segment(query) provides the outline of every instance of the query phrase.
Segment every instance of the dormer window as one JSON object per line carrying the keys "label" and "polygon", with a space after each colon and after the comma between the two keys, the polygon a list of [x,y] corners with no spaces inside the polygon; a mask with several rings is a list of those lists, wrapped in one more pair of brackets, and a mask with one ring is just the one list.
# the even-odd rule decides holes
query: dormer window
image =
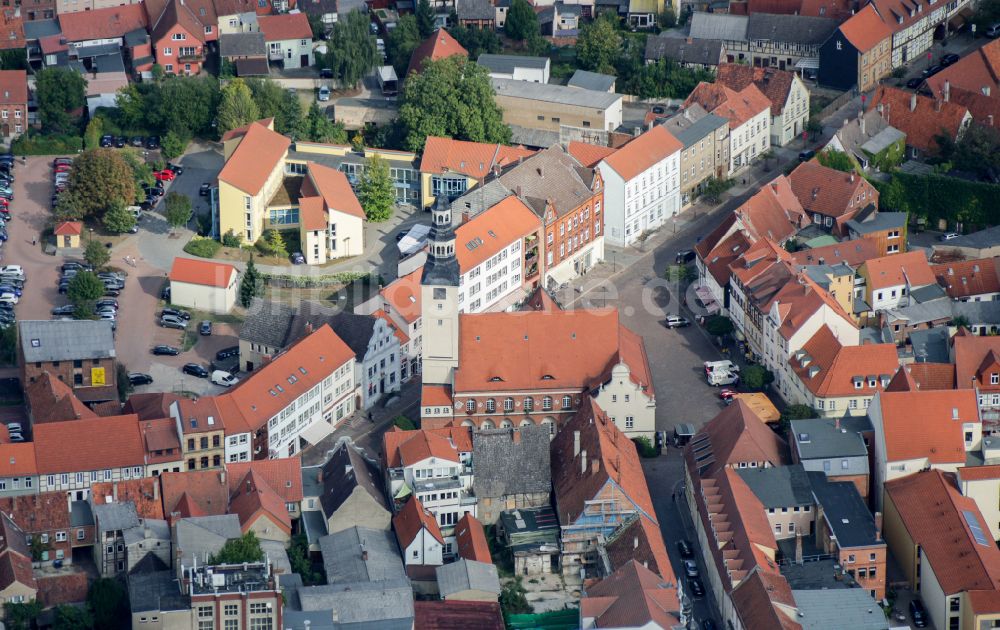
{"label": "dormer window", "polygon": [[874,377],[869,377],[868,380],[868,387],[870,387],[874,388],[876,385],[876,378]]}
{"label": "dormer window", "polygon": [[995,372],[990,374],[990,384],[992,385],[996,385],[1000,384],[1000,373]]}

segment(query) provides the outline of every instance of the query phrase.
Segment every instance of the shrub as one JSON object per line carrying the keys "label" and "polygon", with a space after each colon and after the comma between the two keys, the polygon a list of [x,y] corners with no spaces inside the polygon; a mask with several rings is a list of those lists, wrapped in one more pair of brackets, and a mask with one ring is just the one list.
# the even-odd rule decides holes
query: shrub
{"label": "shrub", "polygon": [[221,243],[212,239],[195,236],[183,248],[184,251],[195,256],[206,258],[213,258],[221,247]]}
{"label": "shrub", "polygon": [[648,437],[637,437],[632,440],[635,444],[638,454],[644,458],[650,458],[657,457],[659,454],[657,450],[653,445],[651,441]]}
{"label": "shrub", "polygon": [[400,415],[393,419],[393,424],[397,427],[402,430],[416,430],[416,426],[409,418],[404,415]]}
{"label": "shrub", "polygon": [[74,154],[80,151],[83,145],[82,137],[78,136],[53,134],[48,136],[30,132],[21,135],[11,143],[11,152],[17,155],[41,155]]}
{"label": "shrub", "polygon": [[222,237],[222,245],[226,247],[235,247],[237,248],[242,246],[243,237],[242,234],[237,234],[230,228]]}

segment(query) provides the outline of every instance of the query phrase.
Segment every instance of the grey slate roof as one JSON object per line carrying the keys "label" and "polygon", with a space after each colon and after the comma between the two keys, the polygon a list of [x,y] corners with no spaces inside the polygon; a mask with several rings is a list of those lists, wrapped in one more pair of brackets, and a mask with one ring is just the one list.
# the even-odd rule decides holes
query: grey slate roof
{"label": "grey slate roof", "polygon": [[496,15],[495,10],[488,0],[457,0],[456,5],[456,10],[459,20],[494,20]]}
{"label": "grey slate roof", "polygon": [[942,298],[947,296],[946,290],[940,284],[931,284],[911,290],[910,295],[911,299],[917,303],[923,303]]}
{"label": "grey slate roof", "polygon": [[907,214],[900,212],[879,212],[876,216],[869,220],[861,222],[851,220],[846,224],[849,229],[858,233],[863,234],[895,228],[903,228],[906,224]]}
{"label": "grey slate roof", "polygon": [[867,153],[874,156],[893,144],[901,140],[905,140],[905,133],[893,127],[887,127],[860,146],[860,148]]}
{"label": "grey slate roof", "polygon": [[948,327],[937,327],[927,329],[911,331],[909,337],[915,362],[920,363],[926,362],[937,363],[950,363],[949,342],[950,336]]}
{"label": "grey slate roof", "polygon": [[346,311],[342,311],[324,320],[333,330],[352,350],[360,361],[364,358],[368,350],[368,346],[373,334],[375,325],[378,318],[371,315],[360,315]]}
{"label": "grey slate roof", "polygon": [[190,599],[181,593],[179,583],[174,573],[169,570],[150,573],[137,573],[128,575],[128,589],[130,605],[132,613],[155,611],[178,611],[190,607]]}
{"label": "grey slate roof", "polygon": [[[1000,245],[1000,226],[994,226],[967,235],[963,235],[956,238],[940,244],[941,247],[963,247],[977,249],[983,249]],[[29,22],[24,25],[26,31],[29,24],[34,24]]]}
{"label": "grey slate roof", "polygon": [[[406,580],[403,564],[400,558],[394,535],[388,531],[362,527],[353,527],[319,539],[329,584],[348,584]],[[367,553],[367,559],[362,559],[362,546]]]}
{"label": "grey slate roof", "polygon": [[[512,429],[498,429],[478,431],[473,434],[473,488],[476,495],[482,497],[502,497],[507,495],[551,492],[550,463],[550,438],[548,428],[539,424]],[[520,436],[515,442],[515,434]]]}
{"label": "grey slate roof", "polygon": [[219,52],[222,57],[245,57],[266,56],[266,46],[264,33],[258,32],[252,32],[250,33],[239,33],[223,34],[219,36]]}
{"label": "grey slate roof", "polygon": [[819,460],[849,457],[867,457],[867,450],[863,439],[853,427],[849,428],[846,422],[841,421],[839,430],[837,426],[837,420],[830,418],[813,418],[815,419],[792,420],[790,424],[790,433],[793,438],[793,447],[797,449],[800,461]]}
{"label": "grey slate roof", "polygon": [[24,21],[24,29],[25,37],[28,41],[40,39],[40,38],[55,35],[61,33],[61,27],[56,19],[46,20]]}
{"label": "grey slate roof", "polygon": [[722,41],[717,39],[698,39],[690,42],[686,39],[661,35],[647,37],[645,52],[645,59],[654,61],[662,59],[668,59],[682,64],[686,63],[715,66],[719,64],[724,46]]}
{"label": "grey slate roof", "polygon": [[605,110],[621,100],[621,96],[612,93],[581,89],[564,86],[509,79],[491,78],[492,84],[497,95],[547,102],[564,105],[570,105]]}
{"label": "grey slate roof", "polygon": [[311,0],[295,7],[309,15],[320,16],[327,14],[334,14],[338,13],[338,4],[340,9],[346,13],[350,8],[343,6],[346,4],[342,1],[334,0]]}
{"label": "grey slate roof", "polygon": [[193,564],[193,558],[197,555],[199,563],[205,562],[208,556],[218,552],[228,539],[241,537],[242,533],[238,516],[234,514],[224,515],[184,518],[174,523],[176,549],[181,553],[181,562],[186,565]]}
{"label": "grey slate roof", "polygon": [[867,590],[858,588],[842,589],[793,590],[792,594],[798,614],[795,620],[805,630],[840,630],[847,628],[854,630],[888,630],[889,622]]}
{"label": "grey slate roof", "polygon": [[691,105],[662,123],[671,134],[681,142],[686,149],[696,144],[719,128],[728,125],[728,119],[709,113],[699,103],[692,103]]}
{"label": "grey slate roof", "polygon": [[544,69],[549,63],[549,59],[545,57],[523,56],[517,55],[491,54],[485,53],[479,56],[477,63],[482,66],[486,67],[489,71],[506,74],[512,74],[515,68],[519,68]]}
{"label": "grey slate roof", "polygon": [[[499,176],[499,181],[510,190],[521,190],[520,198],[541,217],[545,216],[546,200],[553,202],[557,216],[562,216],[578,206],[587,198],[591,196],[594,179],[594,171],[584,167],[558,144],[537,153]],[[583,91],[570,88],[562,88],[571,91]]]}
{"label": "grey slate roof", "polygon": [[[412,630],[414,622],[413,592],[407,580],[388,583],[312,586],[299,589],[299,597],[303,612],[320,611],[329,611],[327,619],[332,619],[335,612],[337,621],[329,627],[339,630],[353,629],[376,630]],[[317,630],[315,626],[311,626],[312,630]]]}
{"label": "grey slate roof", "polygon": [[610,91],[615,84],[616,80],[614,76],[577,69],[566,84],[570,87],[606,92]]}
{"label": "grey slate roof", "polygon": [[470,218],[492,207],[504,199],[514,194],[498,180],[491,180],[482,185],[478,186],[452,202],[452,208],[453,224],[459,225],[462,213],[468,212]]}
{"label": "grey slate roof", "polygon": [[955,317],[964,316],[971,325],[1000,325],[1000,302],[996,301],[980,302],[973,302],[952,302],[953,306],[953,314]]}
{"label": "grey slate roof", "polygon": [[147,538],[146,531],[153,540],[170,541],[170,528],[167,521],[159,519],[144,519],[142,523],[125,530],[123,533],[124,540],[127,545],[136,543]]}
{"label": "grey slate roof", "polygon": [[809,472],[808,476],[814,496],[821,507],[838,543],[841,548],[850,547],[868,546],[879,542],[873,516],[853,483],[848,481],[837,482],[831,481],[821,472]]}
{"label": "grey slate roof", "polygon": [[380,486],[380,470],[378,464],[368,459],[363,450],[357,447],[347,438],[342,438],[328,459],[322,466],[322,476],[320,501],[323,511],[328,518],[334,514],[359,485],[384,509],[388,511],[388,507]]}
{"label": "grey slate roof", "polygon": [[131,47],[150,42],[149,41],[149,34],[144,28],[139,28],[128,32],[123,37],[124,45],[127,47]]}
{"label": "grey slate roof", "polygon": [[97,73],[101,74],[121,72],[125,72],[125,67],[123,59],[119,51],[114,54],[109,54],[98,56],[94,59],[94,67]]}
{"label": "grey slate roof", "polygon": [[439,566],[435,571],[440,593],[443,598],[465,591],[474,590],[500,595],[500,586],[497,569],[494,565],[476,561],[461,559],[455,562]]}
{"label": "grey slate roof", "polygon": [[837,20],[830,18],[795,15],[754,13],[749,16],[747,24],[746,37],[749,41],[765,40],[818,46],[827,40],[837,28],[838,24]]}
{"label": "grey slate roof", "polygon": [[110,358],[116,357],[112,322],[93,320],[27,320],[18,322],[18,332],[25,362],[44,362]]}
{"label": "grey slate roof", "polygon": [[733,15],[717,13],[694,12],[691,17],[690,28],[690,37],[694,39],[703,39],[733,41],[746,41],[747,37],[748,16]]}
{"label": "grey slate roof", "polygon": [[94,506],[93,511],[98,530],[102,532],[124,530],[139,526],[139,519],[134,502],[128,501],[119,503],[99,504]]}
{"label": "grey slate roof", "polygon": [[809,479],[805,470],[801,465],[797,465],[757,468],[737,469],[738,473],[761,502],[765,508],[779,508],[812,505],[813,501]]}
{"label": "grey slate roof", "polygon": [[550,147],[560,142],[560,133],[555,131],[537,129],[516,125],[509,125],[512,132],[511,143],[522,145],[529,148],[542,149]]}
{"label": "grey slate roof", "polygon": [[77,58],[92,58],[110,55],[120,55],[120,46],[117,44],[95,44],[95,45],[76,47]]}
{"label": "grey slate roof", "polygon": [[85,527],[94,525],[94,516],[89,502],[81,500],[72,501],[70,513],[70,523],[71,527]]}
{"label": "grey slate roof", "polygon": [[909,325],[913,325],[950,319],[953,315],[953,305],[950,299],[945,298],[924,302],[885,311],[886,318],[889,324],[899,321],[904,321]]}
{"label": "grey slate roof", "polygon": [[289,574],[292,570],[289,558],[286,549],[285,544],[280,541],[261,539],[259,544],[267,559],[272,564],[272,570],[278,573]]}
{"label": "grey slate roof", "polygon": [[248,315],[240,331],[240,339],[272,347],[283,348],[288,342],[288,336],[292,321],[297,312],[296,309],[279,302],[267,301],[255,297],[248,310]]}

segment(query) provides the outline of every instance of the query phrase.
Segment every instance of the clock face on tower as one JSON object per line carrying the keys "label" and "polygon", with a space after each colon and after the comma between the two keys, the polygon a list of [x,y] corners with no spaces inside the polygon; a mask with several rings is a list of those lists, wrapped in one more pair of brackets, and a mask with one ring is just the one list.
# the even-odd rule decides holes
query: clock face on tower
{"label": "clock face on tower", "polygon": [[435,287],[433,290],[433,299],[438,300],[444,300],[447,296],[446,289],[444,288]]}

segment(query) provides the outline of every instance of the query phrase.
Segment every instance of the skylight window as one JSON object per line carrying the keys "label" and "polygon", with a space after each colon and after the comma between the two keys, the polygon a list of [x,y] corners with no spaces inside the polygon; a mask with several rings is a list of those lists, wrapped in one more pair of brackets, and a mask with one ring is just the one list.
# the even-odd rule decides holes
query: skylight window
{"label": "skylight window", "polygon": [[298,378],[293,375],[290,375],[287,380],[289,384],[293,384],[297,382]]}
{"label": "skylight window", "polygon": [[298,370],[300,373],[304,375],[307,374],[307,370],[305,368],[301,367],[299,367]]}
{"label": "skylight window", "polygon": [[963,510],[962,513],[977,544],[984,546],[990,546],[990,543],[987,539],[974,513],[968,510]]}

